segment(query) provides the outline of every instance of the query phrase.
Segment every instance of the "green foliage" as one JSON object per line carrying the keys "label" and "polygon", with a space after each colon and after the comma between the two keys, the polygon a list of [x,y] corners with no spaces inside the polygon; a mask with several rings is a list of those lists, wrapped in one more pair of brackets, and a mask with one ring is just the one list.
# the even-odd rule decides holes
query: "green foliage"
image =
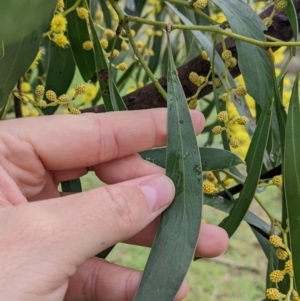
{"label": "green foliage", "polygon": [[[300,214],[300,208],[299,204],[300,198],[300,159],[299,155],[300,149],[300,141],[298,137],[298,122],[300,117],[299,94],[298,92],[299,72],[294,83],[288,117],[287,119],[286,132],[285,149],[283,163],[283,169],[284,189],[286,201],[289,230],[290,243],[291,251],[295,254],[300,247],[300,243],[298,230],[300,226],[300,222],[299,218]],[[300,261],[298,256],[293,256],[293,262],[296,287],[300,288]]]}
{"label": "green foliage", "polygon": [[[263,48],[236,40],[236,45],[238,53],[239,63],[239,67],[242,73],[249,93],[259,105],[263,107],[268,97],[269,92],[272,88],[272,65],[267,53]],[[253,38],[264,41],[266,40],[263,33],[266,28],[257,14],[243,1],[229,0],[227,1],[213,0],[214,3],[222,9],[233,31],[246,37]]]}
{"label": "green foliage", "polygon": [[[49,0],[45,2],[40,0],[29,0],[25,1],[14,0],[10,1],[1,1],[0,6],[0,17],[1,23],[0,32],[0,36],[6,43],[10,44],[13,42],[20,41],[24,37],[31,35],[35,31],[45,22],[52,16],[57,0]],[[25,52],[29,51],[25,48]]]}
{"label": "green foliage", "polygon": [[[96,68],[94,55],[93,51],[83,49],[83,43],[91,40],[88,25],[86,21],[78,17],[76,10],[74,10],[67,15],[68,25],[69,30],[68,31],[68,36],[74,57],[78,68],[80,72],[82,77],[86,82],[92,78],[95,74]],[[66,0],[66,9],[71,8],[75,3],[76,5],[77,0]],[[84,1],[80,1],[79,5],[81,6]]]}
{"label": "green foliage", "polygon": [[[114,111],[145,107],[168,106],[168,147],[144,151],[139,154],[146,160],[165,168],[167,174],[176,184],[176,197],[171,206],[163,213],[155,240],[135,300],[173,300],[192,260],[200,226],[203,204],[227,215],[220,224],[231,237],[243,220],[249,225],[268,261],[266,288],[276,287],[287,296],[282,300],[289,301],[293,289],[300,288],[300,262],[296,254],[300,246],[299,234],[300,196],[300,142],[297,129],[300,117],[298,82],[299,77],[289,73],[288,66],[298,46],[298,20],[294,3],[288,0],[285,11],[290,24],[291,42],[277,40],[282,31],[272,32],[276,39],[264,35],[265,28],[287,17],[270,7],[270,16],[262,20],[255,11],[256,3],[232,0],[224,1],[214,0],[202,10],[197,9],[205,2],[174,0],[163,1],[129,0],[124,2],[111,0],[64,0],[64,7],[55,7],[57,1],[32,0],[23,2],[13,0],[0,4],[0,101],[1,119],[12,118],[19,105],[25,115],[49,115],[67,110],[73,115],[97,105],[102,105],[93,111]],[[283,282],[275,285],[268,276],[275,269],[285,270],[285,261],[276,258],[276,248],[269,243],[269,236],[273,234],[280,235],[292,261],[295,277],[286,274]],[[202,135],[196,140],[188,108],[201,110],[208,121]],[[277,187],[281,203],[281,217],[277,216],[261,199],[261,195],[268,195],[269,186]],[[82,192],[81,179],[76,179],[61,183],[63,192]],[[266,214],[267,219],[253,214],[251,205],[253,198]],[[104,258],[113,250],[113,246],[96,256]],[[39,96],[34,89],[44,87],[45,93]],[[282,57],[279,73],[277,61],[281,53]],[[280,46],[288,47],[285,54]],[[272,53],[279,48],[279,55]],[[243,78],[236,78],[240,71]],[[288,94],[292,85],[292,96]],[[123,96],[132,92],[129,98]]]}
{"label": "green foliage", "polygon": [[[175,64],[173,60],[171,46],[168,45],[169,50],[168,63],[168,72],[167,76],[168,84],[168,141],[166,153],[166,173],[174,182],[176,189],[175,199],[169,208],[162,214],[154,243],[152,247],[146,267],[138,290],[134,300],[173,300],[178,292],[193,257],[198,238],[201,220],[202,210],[202,168],[199,151],[184,93],[176,72]],[[172,264],[175,260],[176,265]]]}

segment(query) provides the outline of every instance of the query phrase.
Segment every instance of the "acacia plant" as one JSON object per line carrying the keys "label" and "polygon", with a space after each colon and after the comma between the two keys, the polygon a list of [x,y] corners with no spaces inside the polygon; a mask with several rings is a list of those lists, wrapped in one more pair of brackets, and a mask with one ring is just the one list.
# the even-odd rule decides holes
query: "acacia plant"
{"label": "acacia plant", "polygon": [[[166,173],[176,184],[176,196],[172,206],[163,213],[154,243],[135,300],[153,300],[162,301],[173,300],[192,260],[201,222],[203,204],[210,206],[229,214],[220,224],[231,237],[244,219],[249,224],[268,260],[265,295],[268,300],[300,300],[300,257],[296,255],[300,247],[300,139],[296,131],[300,116],[298,88],[299,74],[289,74],[289,67],[296,59],[298,40],[298,16],[300,1],[284,0],[262,1],[222,0],[125,0],[31,0],[25,1],[12,0],[0,3],[0,114],[2,119],[56,114],[79,114],[90,111],[97,113],[108,111],[140,109],[164,106],[168,108],[168,139],[167,148],[147,150],[140,154],[143,158],[166,168]],[[271,208],[267,208],[259,196],[271,185],[278,187],[282,197],[281,218],[275,218]],[[202,111],[211,122],[206,126],[202,140],[197,142],[192,126],[188,109]],[[248,210],[252,202],[257,202],[270,219],[266,222]],[[61,183],[64,191],[81,191],[80,179]],[[97,256],[105,258],[114,246]],[[281,61],[279,70],[277,60]]]}

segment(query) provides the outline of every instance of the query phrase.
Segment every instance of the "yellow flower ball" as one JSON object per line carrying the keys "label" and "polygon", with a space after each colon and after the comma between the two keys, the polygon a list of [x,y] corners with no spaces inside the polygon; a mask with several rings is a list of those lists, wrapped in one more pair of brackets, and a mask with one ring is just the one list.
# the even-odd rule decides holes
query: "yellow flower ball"
{"label": "yellow flower ball", "polygon": [[212,194],[216,192],[215,185],[213,183],[209,182],[204,182],[203,185],[203,192],[206,194]]}
{"label": "yellow flower ball", "polygon": [[117,58],[120,54],[120,52],[116,49],[114,49],[111,55],[112,58]]}
{"label": "yellow flower ball", "polygon": [[212,129],[212,133],[216,135],[217,134],[223,133],[222,132],[224,129],[225,131],[225,128],[220,126],[216,126]]}
{"label": "yellow flower ball", "polygon": [[104,33],[107,37],[109,39],[111,39],[115,37],[115,32],[114,31],[110,29],[106,29]]}
{"label": "yellow flower ball", "polygon": [[76,94],[79,95],[83,93],[84,93],[85,89],[85,85],[81,83],[78,84],[74,87],[75,91]]}
{"label": "yellow flower ball", "polygon": [[197,108],[197,99],[192,99],[188,104],[189,109],[194,110]]}
{"label": "yellow flower ball", "polygon": [[93,42],[91,41],[85,41],[82,45],[84,50],[88,51],[92,49],[93,49]]}
{"label": "yellow flower ball", "polygon": [[53,39],[52,39],[54,43],[58,45],[58,46],[62,48],[66,48],[70,43],[66,36],[64,34],[60,33],[58,34],[54,34]]}
{"label": "yellow flower ball", "polygon": [[278,187],[282,187],[282,183],[283,183],[282,179],[282,175],[277,175],[276,177],[275,175],[272,179],[272,184]]}
{"label": "yellow flower ball", "polygon": [[129,50],[129,46],[127,42],[123,41],[122,41],[121,45],[121,49],[124,51],[128,51]]}
{"label": "yellow flower ball", "polygon": [[217,119],[221,122],[227,122],[228,120],[228,112],[226,111],[220,111],[217,116]]}
{"label": "yellow flower ball", "polygon": [[77,9],[76,9],[78,17],[85,20],[89,18],[89,12],[86,8],[82,7],[77,7]]}
{"label": "yellow flower ball", "polygon": [[232,59],[232,52],[229,50],[224,50],[221,55],[222,59],[225,61],[230,59],[231,57]]}
{"label": "yellow flower ball", "polygon": [[31,87],[30,83],[26,82],[22,82],[21,85],[21,90],[22,92],[27,93],[31,91]]}
{"label": "yellow flower ball", "polygon": [[276,251],[276,255],[279,260],[286,260],[288,256],[287,250],[286,252],[284,249],[280,248],[279,247]]}
{"label": "yellow flower ball", "polygon": [[118,69],[122,71],[125,71],[129,68],[128,67],[126,63],[120,63],[117,67]]}
{"label": "yellow flower ball", "polygon": [[35,95],[40,98],[41,97],[43,97],[45,90],[44,86],[40,85],[37,85],[35,89]]}
{"label": "yellow flower ball", "polygon": [[285,262],[285,269],[284,267],[285,272],[289,274],[290,277],[293,277],[294,275],[293,269],[293,265],[291,260],[289,260]]}
{"label": "yellow flower ball", "polygon": [[272,282],[275,283],[281,282],[284,278],[284,274],[283,271],[279,270],[274,270],[274,271],[270,273],[269,277]]}
{"label": "yellow flower ball", "polygon": [[281,247],[282,245],[282,241],[281,237],[280,237],[277,235],[272,235],[269,237],[269,241],[272,246],[277,247]]}
{"label": "yellow flower ball", "polygon": [[137,40],[136,45],[138,48],[143,48],[144,47],[144,43],[142,41],[138,41]]}
{"label": "yellow flower ball", "polygon": [[99,21],[102,19],[103,19],[104,14],[103,13],[101,10],[98,10],[95,15],[96,20]]}
{"label": "yellow flower ball", "polygon": [[50,101],[56,101],[57,97],[55,92],[51,90],[47,90],[46,93],[46,98]]}
{"label": "yellow flower ball", "polygon": [[55,14],[53,18],[50,25],[50,30],[55,33],[62,33],[66,31],[67,27],[67,19],[62,15],[64,14]]}
{"label": "yellow flower ball", "polygon": [[207,5],[208,4],[208,0],[199,0],[195,1],[192,5],[195,9],[203,10]]}
{"label": "yellow flower ball", "polygon": [[266,297],[271,300],[277,300],[279,299],[281,295],[278,289],[274,288],[270,288],[266,290]]}
{"label": "yellow flower ball", "polygon": [[103,49],[106,49],[107,48],[109,44],[107,39],[104,38],[100,40],[100,44]]}

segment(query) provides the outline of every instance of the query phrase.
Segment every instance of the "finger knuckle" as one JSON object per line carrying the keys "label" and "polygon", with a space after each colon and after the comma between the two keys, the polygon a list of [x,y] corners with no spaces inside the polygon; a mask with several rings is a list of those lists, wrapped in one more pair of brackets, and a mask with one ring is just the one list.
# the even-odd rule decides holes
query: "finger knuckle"
{"label": "finger knuckle", "polygon": [[106,198],[106,202],[111,212],[113,212],[113,217],[115,225],[118,229],[126,232],[130,232],[134,229],[141,218],[141,212],[140,207],[137,201],[140,197],[139,192],[135,189],[128,187],[111,187],[107,186],[105,190]]}

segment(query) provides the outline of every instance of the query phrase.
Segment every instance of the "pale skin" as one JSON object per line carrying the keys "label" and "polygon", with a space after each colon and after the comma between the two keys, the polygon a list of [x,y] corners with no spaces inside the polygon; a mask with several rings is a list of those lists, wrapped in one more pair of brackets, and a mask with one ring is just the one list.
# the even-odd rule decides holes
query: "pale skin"
{"label": "pale skin", "polygon": [[[119,242],[123,242],[150,247],[153,241],[159,216],[170,204],[174,196],[175,188],[171,180],[165,176],[165,170],[141,159],[137,152],[166,145],[166,119],[167,113],[164,108],[134,112],[119,112],[100,114],[83,114],[79,116],[52,116],[0,122],[0,299],[14,301],[59,301],[63,300],[86,301],[94,300],[105,301],[129,301],[133,299],[143,272],[119,266],[94,257],[98,253]],[[228,238],[224,230],[214,225],[202,225],[195,254],[201,257],[216,257],[227,250]],[[58,191],[58,184],[63,181],[77,178],[86,174],[88,169],[92,169],[98,177],[108,185],[85,192],[74,194],[63,194]],[[205,120],[200,112],[191,112],[196,134],[202,131]],[[175,300],[181,300],[187,295],[188,285],[184,281]]]}

